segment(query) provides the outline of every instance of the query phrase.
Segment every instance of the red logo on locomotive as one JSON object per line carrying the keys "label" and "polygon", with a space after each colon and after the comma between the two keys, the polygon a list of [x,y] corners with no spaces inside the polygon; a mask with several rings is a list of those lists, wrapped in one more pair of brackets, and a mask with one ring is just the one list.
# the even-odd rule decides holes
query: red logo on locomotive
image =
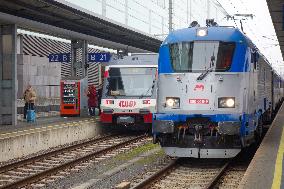
{"label": "red logo on locomotive", "polygon": [[128,108],[129,106],[129,108],[134,107],[136,106],[136,102],[134,101],[119,101],[119,107],[123,107],[124,109],[124,107]]}
{"label": "red logo on locomotive", "polygon": [[202,84],[196,84],[194,90],[195,91],[203,91],[204,89],[204,85]]}

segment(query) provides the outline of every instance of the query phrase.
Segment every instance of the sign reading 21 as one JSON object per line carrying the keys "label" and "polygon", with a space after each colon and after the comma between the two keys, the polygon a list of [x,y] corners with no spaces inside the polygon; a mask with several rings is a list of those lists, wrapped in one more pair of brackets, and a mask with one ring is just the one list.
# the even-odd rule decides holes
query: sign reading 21
{"label": "sign reading 21", "polygon": [[[111,55],[110,53],[88,53],[88,62],[109,62]],[[69,62],[71,61],[71,57],[70,53],[58,53],[56,54],[49,54],[49,62]]]}

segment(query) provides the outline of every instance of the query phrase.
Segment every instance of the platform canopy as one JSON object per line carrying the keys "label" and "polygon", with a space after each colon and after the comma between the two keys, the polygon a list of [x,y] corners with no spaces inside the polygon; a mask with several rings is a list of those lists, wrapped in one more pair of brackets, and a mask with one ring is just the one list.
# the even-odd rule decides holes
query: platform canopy
{"label": "platform canopy", "polygon": [[75,5],[62,0],[0,0],[0,24],[8,24],[15,23],[21,28],[69,39],[84,39],[96,45],[114,49],[127,49],[131,52],[158,52],[158,49],[162,41],[155,37],[109,19]]}
{"label": "platform canopy", "polygon": [[284,1],[282,0],[267,0],[267,2],[270,13],[275,30],[280,46],[282,57],[284,57],[284,22],[283,18],[284,14]]}

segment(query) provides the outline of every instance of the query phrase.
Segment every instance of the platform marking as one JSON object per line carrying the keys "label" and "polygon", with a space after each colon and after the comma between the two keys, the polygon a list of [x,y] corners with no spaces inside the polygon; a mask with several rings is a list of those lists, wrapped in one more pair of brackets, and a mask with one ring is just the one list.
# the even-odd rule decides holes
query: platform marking
{"label": "platform marking", "polygon": [[284,127],[282,130],[282,135],[280,141],[279,147],[276,160],[275,167],[274,176],[272,185],[272,189],[280,189],[281,185],[282,173],[282,167],[284,150]]}

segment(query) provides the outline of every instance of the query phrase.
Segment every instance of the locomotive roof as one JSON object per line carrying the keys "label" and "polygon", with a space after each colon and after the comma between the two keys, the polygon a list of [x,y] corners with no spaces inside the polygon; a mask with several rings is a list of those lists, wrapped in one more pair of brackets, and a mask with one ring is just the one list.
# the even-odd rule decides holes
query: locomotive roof
{"label": "locomotive roof", "polygon": [[[215,26],[211,27],[193,27],[176,30],[170,33],[163,42],[162,47],[164,45],[182,42],[187,41],[215,41],[234,42],[243,43],[257,50],[260,55],[261,56],[262,56],[269,66],[273,69],[275,73],[277,73],[270,63],[266,58],[259,50],[253,42],[243,33],[237,28],[231,27],[218,26]],[[197,36],[197,29],[201,29],[201,28],[205,28],[208,32],[206,36]]]}
{"label": "locomotive roof", "polygon": [[[186,41],[187,41],[208,40],[210,41],[213,40],[217,41],[234,42],[242,42],[248,44],[246,45],[251,45],[256,46],[252,44],[252,43],[239,29],[230,27],[221,27],[217,26],[219,27],[194,27],[177,30],[170,33],[167,37],[162,44],[163,45],[174,43],[176,43]],[[198,36],[196,35],[197,29],[201,29],[202,28],[206,28],[208,32],[206,36]]]}
{"label": "locomotive roof", "polygon": [[123,58],[117,59],[111,59],[111,61],[110,62],[105,64],[107,66],[141,66],[145,65],[150,66],[157,66],[158,64],[158,54],[135,54],[131,56],[124,56]]}

